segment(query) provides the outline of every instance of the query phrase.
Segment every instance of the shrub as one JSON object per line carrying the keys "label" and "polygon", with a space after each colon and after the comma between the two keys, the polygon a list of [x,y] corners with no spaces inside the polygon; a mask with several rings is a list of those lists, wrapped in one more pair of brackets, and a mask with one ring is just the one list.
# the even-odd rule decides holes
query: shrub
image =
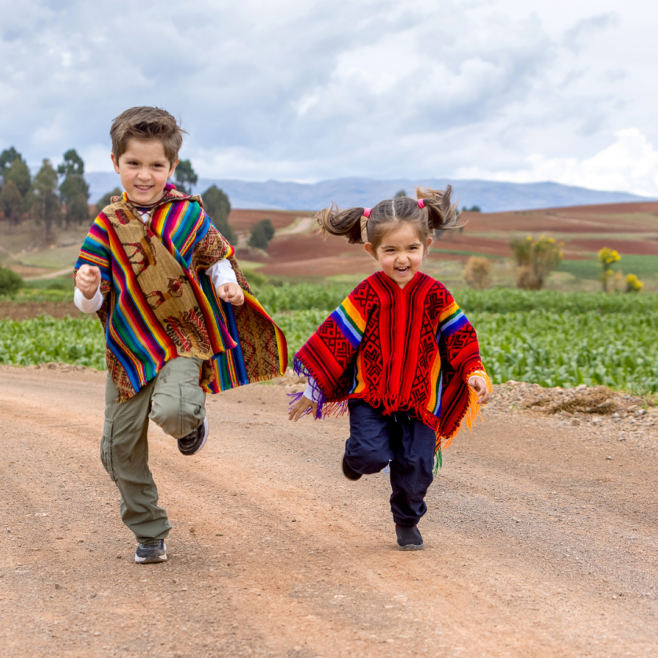
{"label": "shrub", "polygon": [[274,235],[275,231],[270,219],[266,218],[257,223],[252,227],[248,243],[250,247],[266,250],[270,241]]}
{"label": "shrub", "polygon": [[626,277],[626,293],[637,293],[641,292],[642,288],[644,287],[644,283],[638,279],[636,275],[629,273]]}
{"label": "shrub", "polygon": [[23,284],[22,278],[17,274],[8,268],[0,267],[0,296],[12,296],[16,294]]}
{"label": "shrub", "polygon": [[477,289],[484,289],[490,287],[490,273],[493,265],[489,259],[482,257],[471,256],[468,260],[464,272],[464,279],[470,287]]}
{"label": "shrub", "polygon": [[563,257],[562,248],[564,243],[558,243],[552,238],[542,236],[536,240],[529,236],[524,240],[518,239],[511,242],[511,246],[517,265],[517,287],[532,290],[542,289],[547,275],[561,263]]}

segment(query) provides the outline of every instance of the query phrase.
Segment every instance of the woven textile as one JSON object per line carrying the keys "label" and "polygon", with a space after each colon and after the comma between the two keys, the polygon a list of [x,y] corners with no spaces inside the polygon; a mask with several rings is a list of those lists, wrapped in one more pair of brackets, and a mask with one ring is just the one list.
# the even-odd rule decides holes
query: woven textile
{"label": "woven textile", "polygon": [[[150,221],[145,225],[125,194],[114,199],[97,217],[84,242],[74,272],[85,262],[101,269],[104,302],[98,313],[105,330],[107,366],[122,401],[132,398],[171,358],[197,356],[204,360],[200,383],[207,392],[217,392],[252,382],[268,380],[283,374],[287,365],[287,350],[285,337],[255,298],[234,256],[234,250],[217,230],[203,210],[199,197],[187,196],[169,188],[165,197],[152,211]],[[205,270],[223,258],[229,259],[245,296],[245,304],[236,308],[221,300]]]}
{"label": "woven textile", "polygon": [[346,399],[359,397],[375,407],[383,406],[385,415],[404,409],[436,431],[437,450],[447,446],[465,421],[469,428],[479,412],[476,393],[466,384],[470,374],[480,370],[486,379],[475,331],[446,288],[436,280],[419,272],[403,289],[382,272],[378,272],[361,283],[318,329],[295,356],[295,371],[312,376],[319,390],[318,416],[344,410]]}

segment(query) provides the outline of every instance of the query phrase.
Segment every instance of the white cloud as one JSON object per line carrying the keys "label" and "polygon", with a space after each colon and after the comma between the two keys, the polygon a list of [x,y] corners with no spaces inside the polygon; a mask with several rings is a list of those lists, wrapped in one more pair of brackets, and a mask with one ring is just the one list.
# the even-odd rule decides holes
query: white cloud
{"label": "white cloud", "polygon": [[658,152],[645,136],[636,127],[617,131],[615,142],[592,156],[582,160],[571,157],[548,158],[540,154],[530,155],[527,159],[527,165],[524,169],[493,171],[477,167],[462,167],[456,174],[461,178],[480,178],[492,180],[519,182],[529,182],[552,181],[570,185],[610,191],[626,191],[645,196],[658,197]]}
{"label": "white cloud", "polygon": [[354,175],[382,178],[450,176],[478,171],[489,177],[541,177],[605,189],[654,190],[648,155],[646,175],[632,158],[604,157],[614,133],[633,125],[641,137],[620,137],[617,146],[645,137],[647,148],[658,143],[658,126],[653,118],[654,66],[658,53],[654,30],[658,7],[639,0],[544,0],[352,0],[242,0],[238,4],[200,0],[93,3],[82,0],[24,0],[20,3],[0,0],[0,150],[13,144],[33,164],[48,156],[55,162],[72,146],[85,156],[88,170],[110,169],[108,132],[111,120],[127,107],[140,104],[159,105],[180,116],[189,134],[183,153],[203,176],[256,179],[280,178],[308,181]]}

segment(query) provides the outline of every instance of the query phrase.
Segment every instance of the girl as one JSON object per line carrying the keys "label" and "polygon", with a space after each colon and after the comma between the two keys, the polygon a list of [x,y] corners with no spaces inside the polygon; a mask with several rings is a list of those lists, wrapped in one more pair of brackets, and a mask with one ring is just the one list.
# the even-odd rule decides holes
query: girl
{"label": "girl", "polygon": [[456,206],[450,204],[451,187],[444,192],[418,188],[416,201],[404,196],[380,202],[373,208],[355,208],[340,211],[334,206],[318,213],[317,220],[325,234],[347,236],[350,243],[365,243],[365,250],[378,262],[382,270],[365,279],[323,323],[295,356],[294,371],[309,378],[306,391],[294,397],[289,418],[295,421],[312,410],[317,418],[349,408],[350,432],[342,462],[343,473],[349,480],[357,480],[364,474],[375,474],[390,464],[392,495],[390,501],[400,550],[419,550],[425,547],[417,523],[427,510],[424,498],[433,478],[434,453],[437,469],[441,461],[441,450],[449,445],[464,421],[470,428],[482,405],[489,401],[491,384],[481,362],[475,331],[444,286],[418,270],[432,243],[432,231],[454,228],[457,222]]}

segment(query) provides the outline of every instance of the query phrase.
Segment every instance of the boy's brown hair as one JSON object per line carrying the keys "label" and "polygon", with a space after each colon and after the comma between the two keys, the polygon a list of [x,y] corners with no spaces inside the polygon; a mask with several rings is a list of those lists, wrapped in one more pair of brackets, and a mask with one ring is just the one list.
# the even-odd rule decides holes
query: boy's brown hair
{"label": "boy's brown hair", "polygon": [[179,152],[182,145],[184,132],[174,117],[165,110],[155,107],[144,106],[129,108],[113,120],[110,132],[112,143],[112,152],[117,162],[122,154],[126,151],[129,139],[136,139],[146,140],[155,138],[161,141],[167,158],[172,166],[177,161]]}

